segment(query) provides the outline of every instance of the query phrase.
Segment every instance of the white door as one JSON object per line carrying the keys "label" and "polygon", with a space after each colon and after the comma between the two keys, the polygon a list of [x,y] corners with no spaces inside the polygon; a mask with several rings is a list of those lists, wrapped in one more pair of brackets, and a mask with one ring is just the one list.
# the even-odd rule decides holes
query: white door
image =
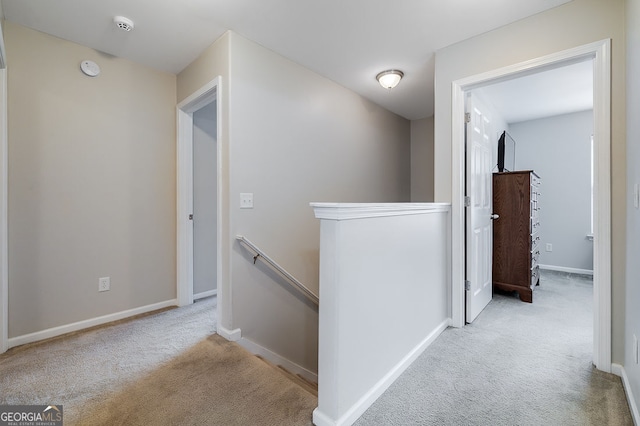
{"label": "white door", "polygon": [[466,194],[468,202],[466,213],[466,323],[472,322],[492,299],[492,160],[493,132],[491,128],[491,121],[487,114],[488,108],[484,107],[478,97],[469,93],[467,98],[466,151]]}

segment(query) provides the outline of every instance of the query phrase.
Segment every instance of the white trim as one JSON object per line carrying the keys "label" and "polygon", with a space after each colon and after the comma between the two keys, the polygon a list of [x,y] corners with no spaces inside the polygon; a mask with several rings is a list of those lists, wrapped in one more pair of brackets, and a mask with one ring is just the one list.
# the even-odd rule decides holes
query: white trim
{"label": "white trim", "polygon": [[611,333],[612,312],[611,287],[611,109],[611,60],[610,56],[611,40],[605,40],[595,46],[594,75],[594,138],[595,146],[594,221],[594,355],[594,363],[597,368],[607,372],[611,371],[612,338]]}
{"label": "white trim", "polygon": [[451,112],[452,138],[452,283],[452,324],[456,327],[464,327],[464,263],[465,255],[464,232],[465,228],[463,200],[464,192],[464,93],[470,90],[518,76],[522,76],[589,59],[594,59],[594,135],[597,148],[594,195],[596,204],[594,258],[594,363],[599,370],[610,372],[611,368],[611,210],[610,168],[611,124],[610,118],[611,98],[610,51],[611,41],[608,39],[581,46],[469,77],[452,82],[452,108]]}
{"label": "white trim", "polygon": [[[237,329],[230,330],[226,328],[219,323],[217,323],[216,329],[216,333],[221,336],[230,341],[235,342],[240,340],[242,334],[241,329],[237,328]],[[218,304],[220,301],[218,299]]]}
{"label": "white trim", "polygon": [[618,376],[622,379],[623,386],[630,410],[634,424],[636,425],[640,424],[640,412],[636,403],[636,400],[631,387],[626,371],[622,365],[614,363],[612,363],[611,367],[612,373]]}
{"label": "white trim", "polygon": [[[8,280],[8,150],[7,95],[7,74],[6,69],[0,69],[0,83],[2,92],[0,95],[0,236],[0,344],[0,354],[9,349],[8,338],[8,313],[9,309]],[[4,45],[0,44],[0,57],[4,58]],[[0,28],[0,41],[2,40],[1,27]]]}
{"label": "white trim", "polygon": [[415,214],[446,212],[450,211],[450,204],[446,203],[310,203],[310,206],[314,208],[315,217],[319,219],[340,220],[360,219],[364,218],[385,217]]}
{"label": "white trim", "polygon": [[[217,201],[217,221],[216,225],[217,243],[217,288],[216,292],[218,296],[217,319],[218,326],[223,332],[218,334],[224,335],[226,330],[221,324],[227,324],[231,314],[231,302],[228,307],[225,297],[225,286],[223,282],[223,254],[229,251],[230,243],[223,240],[223,194],[225,186],[223,180],[223,154],[222,111],[223,107],[221,90],[222,78],[218,76],[203,86],[177,105],[177,260],[177,293],[180,306],[193,303],[193,223],[188,217],[193,211],[193,113],[215,100],[217,104],[216,112],[217,116]],[[236,333],[229,331],[227,335],[234,337]]]}
{"label": "white trim", "polygon": [[201,87],[178,104],[177,108],[187,113],[193,113],[212,102],[216,97],[218,95],[221,78],[222,77],[218,76]]}
{"label": "white trim", "polygon": [[52,328],[8,339],[9,348],[50,338],[96,326],[131,317],[137,315],[146,313],[172,306],[177,306],[177,299],[174,299],[140,307],[98,317],[69,324]]}
{"label": "white trim", "polygon": [[[0,69],[6,69],[7,67],[6,52],[3,34],[2,27],[0,24]],[[1,20],[4,21],[4,15]]]}
{"label": "white trim", "polygon": [[260,356],[272,364],[277,366],[281,366],[291,373],[300,375],[311,382],[318,382],[318,375],[315,373],[291,361],[252,341],[242,337],[237,343],[253,354]]}
{"label": "white trim", "polygon": [[421,342],[412,350],[366,393],[341,417],[335,420],[321,411],[317,407],[313,412],[313,423],[318,426],[335,426],[350,425],[354,423],[388,388],[435,340],[451,323],[450,319],[447,319],[437,327]]}
{"label": "white trim", "polygon": [[547,270],[554,271],[571,273],[576,274],[589,275],[593,276],[594,272],[591,270],[575,268],[559,266],[538,264],[539,268],[543,270]]}
{"label": "white trim", "polygon": [[217,289],[213,289],[215,290],[211,290],[198,293],[193,295],[193,299],[194,301],[208,297],[215,296],[217,295]]}

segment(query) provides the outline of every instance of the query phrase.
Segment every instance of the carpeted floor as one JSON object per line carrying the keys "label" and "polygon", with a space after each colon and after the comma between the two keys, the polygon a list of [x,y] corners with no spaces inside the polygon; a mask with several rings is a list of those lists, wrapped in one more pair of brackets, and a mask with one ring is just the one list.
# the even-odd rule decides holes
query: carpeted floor
{"label": "carpeted floor", "polygon": [[212,335],[148,374],[82,413],[77,424],[89,426],[141,425],[311,425],[311,413],[317,405],[317,398],[256,357],[250,355],[241,347],[217,335]]}
{"label": "carpeted floor", "polygon": [[493,300],[473,323],[461,329],[448,328],[364,414],[357,422],[358,426],[383,425],[633,425],[620,378],[597,370],[592,366],[592,282],[590,277],[543,271],[540,286],[534,291],[533,304],[523,303],[513,294],[495,294]]}
{"label": "carpeted floor", "polygon": [[[281,372],[247,353],[237,345],[211,334],[215,328],[215,297],[187,307],[165,311],[13,349],[0,356],[0,404],[63,404],[66,425],[196,425],[310,425],[312,411],[317,405],[317,397],[289,381]],[[620,379],[594,369],[591,362],[592,346],[592,284],[590,278],[544,271],[532,304],[523,303],[512,294],[498,294],[473,324],[460,329],[448,328],[363,415],[355,425],[633,425]]]}
{"label": "carpeted floor", "polygon": [[82,410],[86,409],[110,392],[136,380],[149,371],[204,339],[215,331],[216,297],[200,300],[192,305],[177,309],[169,309],[113,323],[35,343],[13,348],[0,356],[0,404],[62,404],[64,409],[65,424],[72,424]]}
{"label": "carpeted floor", "polygon": [[317,405],[317,397],[289,380],[278,369],[251,355],[239,346],[214,334],[216,298],[209,298],[179,309],[171,309],[108,325],[13,349],[0,356],[0,404],[62,404],[64,412],[65,425],[218,425],[245,425],[252,424],[297,425],[311,424],[311,412]]}

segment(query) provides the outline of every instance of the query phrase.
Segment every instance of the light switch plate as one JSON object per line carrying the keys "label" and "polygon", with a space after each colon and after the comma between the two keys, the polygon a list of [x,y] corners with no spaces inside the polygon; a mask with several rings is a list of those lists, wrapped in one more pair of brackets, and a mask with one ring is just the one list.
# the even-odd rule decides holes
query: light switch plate
{"label": "light switch plate", "polygon": [[240,208],[243,209],[252,209],[253,207],[253,193],[240,193]]}

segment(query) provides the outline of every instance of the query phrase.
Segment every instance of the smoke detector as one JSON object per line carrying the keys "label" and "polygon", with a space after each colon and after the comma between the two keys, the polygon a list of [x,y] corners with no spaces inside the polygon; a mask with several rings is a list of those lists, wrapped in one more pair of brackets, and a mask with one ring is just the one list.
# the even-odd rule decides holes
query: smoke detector
{"label": "smoke detector", "polygon": [[130,31],[134,28],[134,24],[133,21],[125,17],[121,16],[115,16],[113,20],[115,24],[118,28],[128,32],[129,31]]}

